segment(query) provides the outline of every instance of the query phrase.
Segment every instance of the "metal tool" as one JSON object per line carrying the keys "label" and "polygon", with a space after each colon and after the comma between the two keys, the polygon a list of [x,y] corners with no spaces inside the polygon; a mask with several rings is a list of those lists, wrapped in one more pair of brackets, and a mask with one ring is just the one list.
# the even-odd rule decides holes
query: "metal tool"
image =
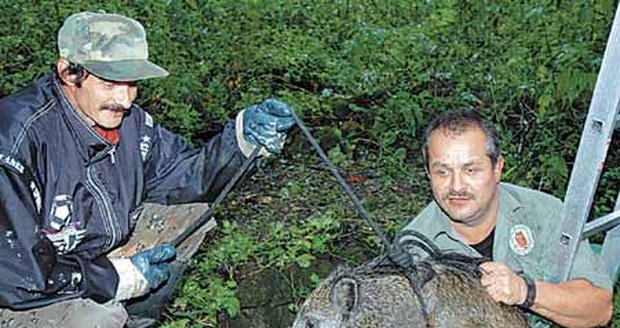
{"label": "metal tool", "polygon": [[258,156],[262,147],[258,145],[251,154],[249,158],[245,161],[241,167],[229,181],[210,206],[208,210],[197,219],[184,231],[173,240],[171,244],[172,246],[177,247],[190,236],[197,231],[206,223],[210,220],[215,210],[229,192],[242,176],[247,172],[251,165]]}

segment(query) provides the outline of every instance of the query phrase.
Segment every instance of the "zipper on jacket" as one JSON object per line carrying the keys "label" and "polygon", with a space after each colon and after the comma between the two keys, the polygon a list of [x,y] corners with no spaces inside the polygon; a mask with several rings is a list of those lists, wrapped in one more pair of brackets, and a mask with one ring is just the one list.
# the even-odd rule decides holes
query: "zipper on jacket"
{"label": "zipper on jacket", "polygon": [[108,152],[109,156],[110,154],[111,160],[112,165],[116,164],[115,163],[115,157],[116,147],[113,145],[111,149]]}
{"label": "zipper on jacket", "polygon": [[106,243],[104,247],[106,250],[115,243],[118,238],[117,233],[119,230],[117,223],[118,222],[114,212],[112,209],[111,202],[108,198],[106,193],[103,188],[99,179],[93,174],[93,165],[111,153],[109,149],[104,149],[104,150],[96,154],[91,160],[87,168],[87,181],[90,183],[93,195],[100,208],[104,220],[103,224],[110,228],[110,244]]}

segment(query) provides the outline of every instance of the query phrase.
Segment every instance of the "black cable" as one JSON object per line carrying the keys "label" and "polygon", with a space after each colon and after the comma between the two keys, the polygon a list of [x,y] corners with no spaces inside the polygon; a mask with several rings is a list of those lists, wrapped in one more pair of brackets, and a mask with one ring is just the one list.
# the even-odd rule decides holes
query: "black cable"
{"label": "black cable", "polygon": [[[361,202],[353,192],[351,187],[349,185],[342,177],[335,166],[334,166],[316,140],[311,134],[305,125],[295,113],[292,114],[298,126],[307,139],[312,145],[323,161],[327,166],[336,179],[339,184],[355,205],[359,214],[371,227],[380,239],[386,250],[390,249],[390,243],[383,231],[372,218],[362,205]],[[426,327],[430,327],[429,315],[426,304],[423,297],[421,288],[416,278],[410,268],[403,268],[410,285],[418,301],[420,308]],[[435,246],[432,242],[430,247],[434,250],[433,246]],[[425,242],[427,240],[421,239]]]}
{"label": "black cable", "polygon": [[241,167],[229,181],[224,188],[216,198],[213,203],[211,203],[208,210],[197,219],[185,230],[173,240],[171,244],[175,247],[177,247],[184,241],[211,219],[212,216],[215,209],[222,201],[236,183],[246,172],[257,157],[262,147],[257,145],[249,158],[245,161]]}
{"label": "black cable", "polygon": [[419,283],[419,279],[416,274],[415,274],[410,270],[405,270],[405,273],[411,287],[417,299],[418,303],[420,307],[420,311],[424,320],[426,327],[431,327],[430,322],[427,306],[422,293],[422,289]]}
{"label": "black cable", "polygon": [[323,161],[328,167],[331,172],[335,177],[338,183],[353,202],[356,207],[358,212],[362,217],[371,227],[380,239],[386,250],[389,249],[390,244],[386,236],[382,230],[371,217],[369,213],[365,210],[360,201],[354,193],[351,188],[342,177],[335,166],[334,166],[316,140],[311,134],[305,125],[295,113],[292,113],[293,117],[301,131],[312,145]]}
{"label": "black cable", "polygon": [[404,237],[410,237],[413,239],[408,239],[403,242],[406,244],[412,244],[421,248],[428,254],[432,256],[436,256],[442,252],[440,250],[430,239],[419,232],[414,230],[405,230],[400,233],[396,237],[394,242],[399,242]]}

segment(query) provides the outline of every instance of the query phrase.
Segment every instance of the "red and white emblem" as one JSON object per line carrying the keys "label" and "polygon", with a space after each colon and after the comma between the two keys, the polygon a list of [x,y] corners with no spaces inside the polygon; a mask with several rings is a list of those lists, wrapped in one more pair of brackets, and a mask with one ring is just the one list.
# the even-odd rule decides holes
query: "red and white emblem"
{"label": "red and white emblem", "polygon": [[534,247],[535,243],[530,229],[527,225],[519,224],[512,227],[510,233],[510,242],[509,240],[510,247],[513,252],[518,255],[525,255],[529,254]]}

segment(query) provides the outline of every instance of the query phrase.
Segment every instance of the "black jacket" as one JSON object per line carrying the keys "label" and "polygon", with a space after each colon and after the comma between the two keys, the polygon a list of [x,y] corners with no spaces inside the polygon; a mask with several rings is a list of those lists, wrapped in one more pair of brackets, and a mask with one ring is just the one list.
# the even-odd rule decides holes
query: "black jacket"
{"label": "black jacket", "polygon": [[19,92],[0,101],[0,307],[19,309],[37,307],[67,298],[86,297],[102,302],[113,298],[119,279],[106,254],[127,239],[135,224],[136,215],[131,215],[143,201],[169,204],[212,200],[246,159],[236,144],[234,124],[229,123],[221,133],[210,140],[200,149],[193,150],[179,137],[155,123],[145,111],[134,105],[124,119],[120,129],[120,142],[114,146],[98,135],[69,104],[62,91],[59,80],[53,73]]}

